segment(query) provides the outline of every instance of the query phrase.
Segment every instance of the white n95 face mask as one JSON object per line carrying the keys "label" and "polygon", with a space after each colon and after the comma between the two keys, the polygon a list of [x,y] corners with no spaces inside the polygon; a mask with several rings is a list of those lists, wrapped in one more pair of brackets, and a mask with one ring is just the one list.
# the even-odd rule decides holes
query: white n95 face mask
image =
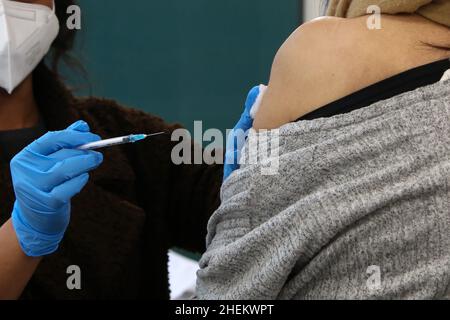
{"label": "white n95 face mask", "polygon": [[50,50],[51,45],[58,35],[59,29],[59,23],[55,13],[55,4],[53,1],[53,9],[43,5],[25,3],[14,1],[0,0],[0,87],[6,90],[9,94],[29,76],[39,63]]}

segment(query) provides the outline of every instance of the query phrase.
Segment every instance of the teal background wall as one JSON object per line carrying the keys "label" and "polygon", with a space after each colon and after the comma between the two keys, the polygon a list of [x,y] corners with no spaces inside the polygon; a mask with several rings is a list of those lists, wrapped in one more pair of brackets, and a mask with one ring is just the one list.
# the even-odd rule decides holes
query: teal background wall
{"label": "teal background wall", "polygon": [[78,76],[70,74],[70,83],[77,88],[77,95],[95,95],[114,99],[125,105],[141,109],[160,116],[171,122],[179,122],[192,130],[194,120],[202,120],[205,128],[218,128],[222,130],[232,127],[240,115],[247,92],[255,85],[267,82],[273,58],[278,48],[295,28],[300,24],[301,11],[300,0],[156,0],[79,0],[82,13],[82,30],[78,33],[77,48],[77,57],[86,69],[88,82]]}

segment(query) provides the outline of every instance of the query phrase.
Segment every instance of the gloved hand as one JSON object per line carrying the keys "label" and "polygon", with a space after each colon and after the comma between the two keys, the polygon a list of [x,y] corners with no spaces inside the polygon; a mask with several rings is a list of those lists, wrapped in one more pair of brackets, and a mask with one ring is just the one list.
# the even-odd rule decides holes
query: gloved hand
{"label": "gloved hand", "polygon": [[72,197],[81,191],[88,181],[89,177],[88,172],[98,167],[103,160],[102,154],[94,151],[82,151],[73,149],[83,144],[100,140],[99,136],[92,134],[87,123],[83,121],[78,121],[65,130],[54,132],[49,132],[28,146],[15,156],[11,162],[11,172],[16,199],[12,214],[12,222],[21,247],[26,255],[32,257],[38,257],[50,254],[56,251],[63,237],[70,220],[70,202]]}
{"label": "gloved hand", "polygon": [[254,108],[256,107],[255,103],[257,100],[259,95],[262,94],[266,87],[264,85],[260,85],[251,89],[246,100],[244,110],[238,122],[228,136],[225,155],[224,174],[224,181],[236,170],[240,168],[239,164],[240,154],[244,145],[245,139],[239,139],[239,135],[244,131],[247,138],[248,132],[252,127],[254,119],[255,112]]}

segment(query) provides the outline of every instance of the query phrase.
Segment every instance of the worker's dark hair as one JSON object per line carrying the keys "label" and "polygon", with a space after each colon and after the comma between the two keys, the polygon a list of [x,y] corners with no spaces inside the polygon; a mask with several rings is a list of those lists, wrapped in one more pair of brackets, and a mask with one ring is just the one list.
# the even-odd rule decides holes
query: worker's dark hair
{"label": "worker's dark hair", "polygon": [[70,56],[70,52],[74,45],[75,35],[78,30],[70,30],[66,25],[66,21],[68,16],[67,12],[67,8],[72,5],[76,4],[76,0],[56,0],[56,14],[59,20],[60,24],[60,30],[58,35],[52,46],[50,62],[50,67],[54,72],[58,72],[58,66],[61,60],[64,60],[68,65],[76,64],[74,59]]}

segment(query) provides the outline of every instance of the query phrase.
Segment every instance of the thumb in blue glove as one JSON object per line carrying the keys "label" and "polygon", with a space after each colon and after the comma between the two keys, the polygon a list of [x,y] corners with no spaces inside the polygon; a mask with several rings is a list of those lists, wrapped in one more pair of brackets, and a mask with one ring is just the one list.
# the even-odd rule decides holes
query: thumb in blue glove
{"label": "thumb in blue glove", "polygon": [[240,168],[239,163],[240,155],[249,131],[253,125],[254,117],[256,113],[256,108],[260,105],[258,103],[266,88],[263,84],[252,88],[249,93],[246,100],[244,110],[238,122],[230,133],[227,139],[224,170],[224,181],[236,170]]}
{"label": "thumb in blue glove", "polygon": [[70,202],[73,196],[79,193],[89,180],[88,172],[98,167],[103,160],[102,154],[97,152],[76,150],[75,148],[83,144],[100,140],[100,137],[91,133],[88,125],[83,121],[78,121],[65,130],[54,132],[49,132],[28,146],[15,156],[11,162],[11,172],[16,199],[12,214],[12,222],[21,247],[26,255],[32,257],[38,257],[50,254],[56,251],[64,235],[70,220]]}

